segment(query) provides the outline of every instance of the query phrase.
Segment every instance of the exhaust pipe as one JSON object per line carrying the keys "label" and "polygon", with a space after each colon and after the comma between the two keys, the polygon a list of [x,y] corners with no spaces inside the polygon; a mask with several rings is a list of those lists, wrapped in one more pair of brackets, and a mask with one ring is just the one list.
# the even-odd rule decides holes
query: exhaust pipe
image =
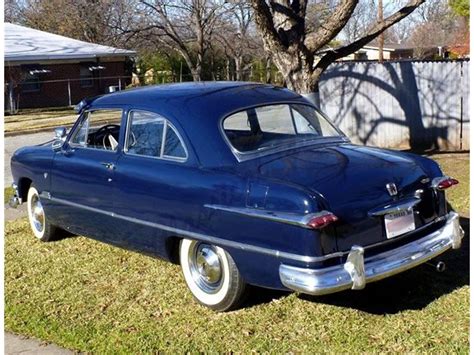
{"label": "exhaust pipe", "polygon": [[435,268],[437,272],[441,273],[445,271],[446,269],[446,264],[442,261],[438,261],[437,263],[433,263],[429,262],[427,264]]}

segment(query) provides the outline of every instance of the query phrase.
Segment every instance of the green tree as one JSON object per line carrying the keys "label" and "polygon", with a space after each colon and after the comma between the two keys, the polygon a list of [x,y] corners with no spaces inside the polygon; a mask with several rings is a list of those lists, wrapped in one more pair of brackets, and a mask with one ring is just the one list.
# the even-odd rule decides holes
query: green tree
{"label": "green tree", "polygon": [[469,0],[449,0],[449,4],[453,11],[458,15],[465,18],[469,18],[470,14],[470,5]]}

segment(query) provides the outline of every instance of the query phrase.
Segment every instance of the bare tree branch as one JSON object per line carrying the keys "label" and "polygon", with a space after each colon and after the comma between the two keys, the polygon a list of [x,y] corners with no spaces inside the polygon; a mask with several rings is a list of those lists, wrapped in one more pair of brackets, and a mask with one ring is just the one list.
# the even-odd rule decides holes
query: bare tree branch
{"label": "bare tree branch", "polygon": [[385,18],[383,22],[377,23],[362,37],[355,41],[346,45],[330,51],[322,57],[317,66],[320,69],[325,69],[329,64],[338,59],[348,55],[356,51],[364,46],[374,39],[384,31],[410,14],[419,6],[425,2],[425,0],[411,0],[411,2],[390,16]]}
{"label": "bare tree branch", "polygon": [[330,42],[342,30],[349,20],[354,11],[355,8],[358,3],[358,0],[343,0],[331,16],[327,22],[322,24],[318,30],[308,35],[304,43],[311,52],[315,52]]}
{"label": "bare tree branch", "polygon": [[254,11],[256,25],[264,39],[264,43],[266,42],[271,43],[271,46],[281,51],[285,51],[286,49],[281,40],[275,27],[272,14],[268,5],[264,0],[250,0]]}

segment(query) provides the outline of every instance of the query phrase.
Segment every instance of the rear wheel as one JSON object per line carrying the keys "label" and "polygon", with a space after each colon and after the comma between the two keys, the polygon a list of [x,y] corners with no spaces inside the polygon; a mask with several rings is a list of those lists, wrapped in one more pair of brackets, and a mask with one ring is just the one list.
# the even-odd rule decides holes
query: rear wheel
{"label": "rear wheel", "polygon": [[237,268],[235,263],[230,255],[223,249],[208,243],[184,239],[180,242],[180,260],[181,266],[185,280],[194,297],[202,304],[212,309],[219,311],[227,311],[235,308],[241,303],[245,291],[246,285]]}
{"label": "rear wheel", "polygon": [[34,185],[31,185],[28,191],[27,200],[27,204],[28,216],[31,228],[35,237],[44,242],[53,240],[55,236],[57,231],[56,227],[50,224],[48,219],[46,215],[37,190]]}

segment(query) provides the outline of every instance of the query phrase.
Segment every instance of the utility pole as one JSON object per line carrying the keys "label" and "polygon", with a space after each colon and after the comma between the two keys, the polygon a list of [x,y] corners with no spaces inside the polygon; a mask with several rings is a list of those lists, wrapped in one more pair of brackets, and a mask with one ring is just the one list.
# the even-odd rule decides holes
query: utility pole
{"label": "utility pole", "polygon": [[[383,57],[384,37],[383,31],[379,36],[378,41],[379,39],[379,62],[383,62],[384,58]],[[378,22],[381,23],[384,21],[383,6],[383,0],[378,0]]]}

